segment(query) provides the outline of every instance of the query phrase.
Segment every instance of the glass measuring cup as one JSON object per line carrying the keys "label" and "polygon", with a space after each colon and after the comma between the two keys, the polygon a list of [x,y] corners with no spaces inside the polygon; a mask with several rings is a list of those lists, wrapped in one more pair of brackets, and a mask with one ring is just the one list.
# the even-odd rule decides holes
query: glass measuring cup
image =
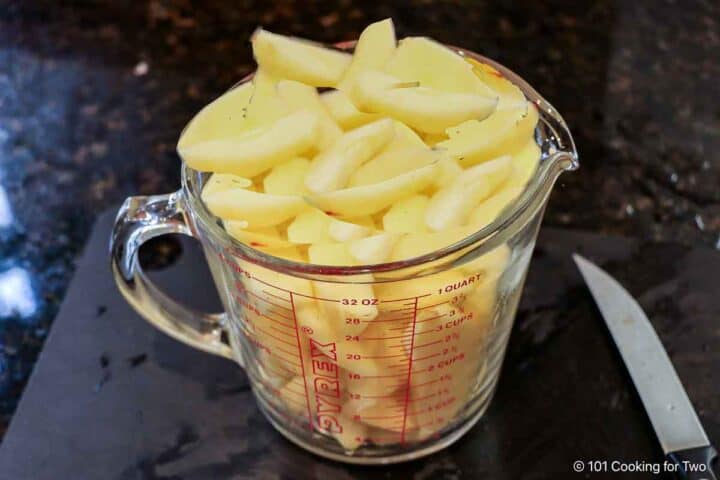
{"label": "glass measuring cup", "polygon": [[[443,231],[438,236],[437,250],[399,262],[354,267],[311,265],[275,257],[237,242],[225,232],[201,201],[202,186],[209,176],[182,165],[182,189],[167,195],[128,198],[117,215],[111,243],[112,269],[120,291],[139,313],[160,329],[191,346],[236,360],[246,371],[261,410],[278,431],[305,449],[332,459],[361,464],[401,462],[429,454],[454,442],[475,424],[490,404],[546,201],[559,173],[577,168],[577,154],[569,130],[560,115],[522,79],[497,63],[471,52],[457,50],[463,54],[489,64],[522,89],[538,110],[540,119],[535,134],[542,153],[539,167],[518,199],[491,224],[477,232],[468,232],[449,245]],[[137,250],[145,240],[168,233],[183,233],[197,238],[203,247],[226,312],[219,315],[194,312],[166,296],[151,283],[138,264]]]}

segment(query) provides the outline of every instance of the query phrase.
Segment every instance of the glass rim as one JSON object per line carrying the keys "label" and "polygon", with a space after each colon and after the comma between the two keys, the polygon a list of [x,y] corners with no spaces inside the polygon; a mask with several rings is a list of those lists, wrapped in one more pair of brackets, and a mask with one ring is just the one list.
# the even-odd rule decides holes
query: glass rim
{"label": "glass rim", "polygon": [[[558,147],[540,159],[539,165],[519,196],[515,199],[489,224],[453,243],[425,254],[398,261],[364,265],[344,266],[325,265],[300,262],[273,255],[254,248],[237,240],[218,224],[217,219],[207,208],[201,198],[201,187],[196,180],[198,172],[182,162],[181,183],[185,201],[201,222],[203,227],[222,243],[224,251],[230,250],[235,254],[239,253],[243,258],[261,266],[289,274],[344,276],[399,271],[432,263],[448,258],[474,245],[480,248],[487,243],[487,250],[495,247],[499,234],[506,232],[514,233],[524,227],[543,204],[560,172],[578,169],[578,155],[570,132],[564,120],[554,107],[521,77],[505,66],[480,54],[450,45],[446,45],[459,54],[488,64],[500,71],[502,75],[519,88],[538,110],[539,118],[552,132],[550,138],[556,141]],[[336,48],[344,50],[352,49],[356,41],[334,44]],[[230,90],[252,79],[254,71],[233,86]]]}

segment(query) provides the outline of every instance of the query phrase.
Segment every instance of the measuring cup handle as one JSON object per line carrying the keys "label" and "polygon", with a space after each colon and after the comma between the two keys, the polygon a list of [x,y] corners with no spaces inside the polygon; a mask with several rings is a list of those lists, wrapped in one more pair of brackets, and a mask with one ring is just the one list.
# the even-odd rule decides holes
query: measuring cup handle
{"label": "measuring cup handle", "polygon": [[177,233],[193,236],[186,219],[181,192],[175,192],[167,195],[128,197],[118,212],[113,228],[110,247],[112,272],[119,290],[136,311],[152,324],[169,335],[194,347],[224,357],[234,359],[231,348],[224,339],[222,326],[224,314],[211,314],[196,311],[173,300],[152,283],[142,269],[138,259],[138,252],[141,245],[152,238],[166,234]]}

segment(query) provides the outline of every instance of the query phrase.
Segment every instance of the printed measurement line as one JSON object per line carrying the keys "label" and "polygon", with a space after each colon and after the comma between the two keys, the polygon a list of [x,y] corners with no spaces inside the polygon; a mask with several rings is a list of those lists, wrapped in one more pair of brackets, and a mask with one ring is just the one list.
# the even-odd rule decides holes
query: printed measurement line
{"label": "printed measurement line", "polygon": [[405,335],[394,336],[378,337],[360,337],[360,340],[385,340],[401,338],[409,338],[409,334],[405,334]]}
{"label": "printed measurement line", "polygon": [[413,385],[413,387],[419,387],[429,385],[437,382],[441,380],[438,379],[435,379],[433,380],[419,384]]}
{"label": "printed measurement line", "polygon": [[290,308],[289,310],[288,308],[271,301],[262,296],[255,293],[249,290],[245,291],[254,297],[274,306],[285,310],[289,312],[290,312]]}
{"label": "printed measurement line", "polygon": [[428,399],[437,396],[437,393],[434,393],[421,397],[410,400],[412,402],[416,402]]}
{"label": "printed measurement line", "polygon": [[377,375],[373,376],[367,375],[363,375],[362,378],[390,378],[406,376],[405,372],[400,374],[386,375]]}
{"label": "printed measurement line", "polygon": [[412,297],[403,298],[397,299],[385,300],[381,300],[380,303],[389,303],[401,301],[413,300],[415,305],[417,304],[417,300],[420,298],[426,297],[432,295],[428,293],[423,295]]}
{"label": "printed measurement line", "polygon": [[448,315],[446,314],[448,313],[445,313],[432,317],[416,322],[418,323],[423,323],[441,318]]}
{"label": "printed measurement line", "polygon": [[260,316],[285,327],[290,329],[294,329],[295,328],[291,325],[289,325],[276,319],[268,316],[264,314],[260,314]]}
{"label": "printed measurement line", "polygon": [[387,416],[361,416],[361,419],[372,420],[393,419],[403,417],[403,413],[399,415]]}
{"label": "printed measurement line", "polygon": [[395,312],[406,311],[410,310],[410,312],[413,308],[411,306],[409,307],[404,307],[396,309],[388,310],[388,312]]}
{"label": "printed measurement line", "polygon": [[302,350],[300,344],[297,321],[294,302],[293,293],[289,292],[290,303],[292,308],[293,317],[295,328],[295,334],[298,353],[299,354],[304,387],[305,391],[306,404],[308,416],[309,429],[312,431],[314,430],[311,411],[309,398],[309,394],[305,372],[304,365],[304,361],[302,355]]}
{"label": "printed measurement line", "polygon": [[371,356],[367,356],[363,355],[362,358],[365,359],[381,359],[390,358],[403,357],[406,355],[404,354],[399,354],[395,355],[385,355]]}
{"label": "printed measurement line", "polygon": [[288,299],[272,293],[266,290],[262,290],[262,292],[268,295],[278,299],[289,303],[291,301]]}
{"label": "printed measurement line", "polygon": [[[277,354],[276,352],[272,353],[278,358],[288,363],[297,367],[300,367],[300,364],[292,360]],[[281,349],[277,348],[273,350],[279,350]]]}
{"label": "printed measurement line", "polygon": [[373,399],[382,398],[393,398],[396,396],[393,392],[393,394],[383,395],[361,395],[361,398]]}
{"label": "printed measurement line", "polygon": [[278,370],[277,371],[275,366],[271,367],[266,364],[261,365],[264,369],[268,370],[277,374],[284,375],[284,373],[289,373],[294,375],[298,375],[298,371],[293,371],[282,366],[283,365],[279,365],[276,367],[283,371],[282,372]]}
{"label": "printed measurement line", "polygon": [[437,330],[433,329],[422,332],[418,332],[417,335],[421,335],[435,333],[440,333]]}
{"label": "printed measurement line", "polygon": [[294,345],[290,342],[274,335],[262,329],[256,327],[258,331],[271,338],[282,343],[290,346],[293,347]]}
{"label": "printed measurement line", "polygon": [[371,320],[363,320],[362,323],[374,323],[393,322],[406,320],[410,320],[413,318],[411,317],[400,317],[398,318],[391,319]]}
{"label": "printed measurement line", "polygon": [[304,396],[305,396],[303,392],[299,392],[286,387],[285,386],[284,391],[292,393],[300,396],[304,398]]}
{"label": "printed measurement line", "polygon": [[292,318],[284,315],[279,312],[273,310],[269,310],[268,313],[275,315],[285,320],[293,321],[292,320]]}
{"label": "printed measurement line", "polygon": [[407,328],[407,326],[401,326],[403,327],[399,327],[389,328],[386,330],[390,331],[399,331],[406,330]]}
{"label": "printed measurement line", "polygon": [[291,333],[287,333],[289,332],[280,329],[272,325],[269,328],[281,334],[289,337],[294,338],[294,335]]}
{"label": "printed measurement line", "polygon": [[442,340],[436,340],[438,341],[430,342],[425,344],[414,346],[413,349],[417,349],[429,346],[440,343],[442,343]]}
{"label": "printed measurement line", "polygon": [[414,347],[415,331],[418,307],[418,300],[417,296],[414,300],[414,304],[411,339],[410,350],[406,382],[407,388],[405,389],[404,408],[400,443],[405,443],[405,438],[409,401],[412,370]]}
{"label": "printed measurement line", "polygon": [[417,308],[417,310],[422,310],[435,307],[449,303],[449,301],[446,301],[442,302],[434,304],[421,307]]}
{"label": "printed measurement line", "polygon": [[439,356],[441,356],[441,353],[435,353],[437,354],[430,355],[423,357],[415,359],[416,362],[421,361]]}

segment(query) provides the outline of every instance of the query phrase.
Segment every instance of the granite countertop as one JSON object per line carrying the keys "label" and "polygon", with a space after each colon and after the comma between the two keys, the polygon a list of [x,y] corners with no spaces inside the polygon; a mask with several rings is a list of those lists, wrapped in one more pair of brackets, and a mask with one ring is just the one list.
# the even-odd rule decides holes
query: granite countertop
{"label": "granite countertop", "polygon": [[11,415],[74,270],[74,263],[99,212],[133,194],[165,193],[179,184],[178,159],[173,149],[179,132],[195,111],[254,68],[247,39],[255,26],[329,42],[355,38],[366,23],[392,15],[400,36],[423,34],[483,53],[520,73],[560,110],[573,131],[581,157],[581,170],[561,177],[547,211],[544,224],[720,248],[720,92],[717,88],[720,4],[710,1],[493,2],[462,0],[365,2],[360,0],[245,2],[142,1],[125,3],[105,2],[68,6],[49,1],[19,2],[0,0],[0,417],[0,433]]}

